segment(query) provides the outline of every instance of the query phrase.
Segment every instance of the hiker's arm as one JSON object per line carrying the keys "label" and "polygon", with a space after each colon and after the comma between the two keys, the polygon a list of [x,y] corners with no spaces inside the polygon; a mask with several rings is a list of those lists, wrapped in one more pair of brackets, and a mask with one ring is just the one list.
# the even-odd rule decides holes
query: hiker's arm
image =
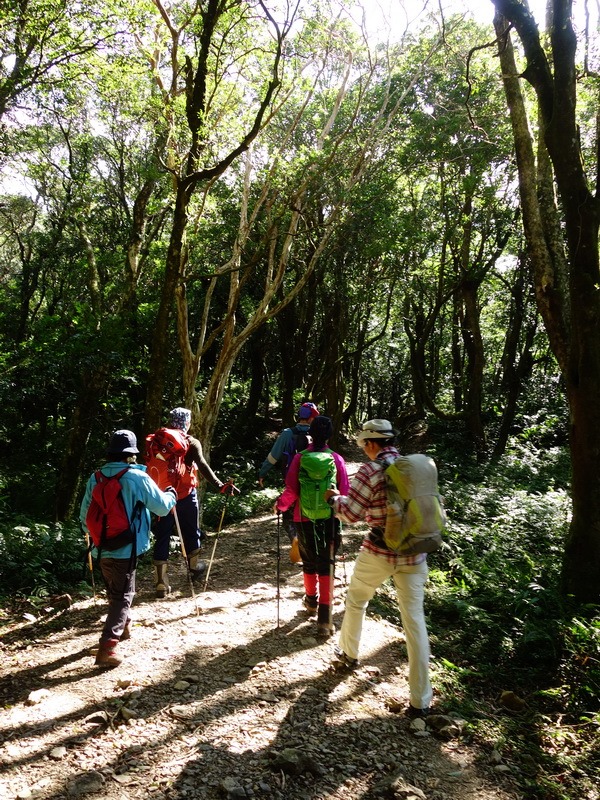
{"label": "hiker's arm", "polygon": [[349,490],[349,481],[345,462],[342,456],[334,452],[334,459],[336,463],[336,485],[338,490],[341,495],[347,495]]}
{"label": "hiker's arm", "polygon": [[87,530],[86,525],[85,526],[87,512],[91,501],[92,489],[95,482],[93,474],[89,479],[87,483],[85,491],[84,496],[81,503],[79,516],[81,525],[84,530]]}
{"label": "hiker's arm", "polygon": [[135,472],[135,478],[139,475],[141,494],[142,501],[149,511],[157,516],[162,517],[166,516],[176,504],[177,500],[177,495],[174,489],[162,491],[152,479],[145,473],[141,473]]}
{"label": "hiker's arm", "polygon": [[300,488],[298,474],[299,476],[300,455],[296,454],[292,460],[290,467],[286,476],[285,489],[276,503],[276,508],[282,512],[293,506],[299,496]]}
{"label": "hiker's arm", "polygon": [[345,521],[353,523],[365,519],[368,510],[372,507],[373,501],[373,488],[371,476],[360,468],[349,487],[347,495],[337,494],[335,490],[328,491],[326,495],[333,498],[330,503],[336,516]]}
{"label": "hiker's arm", "polygon": [[219,479],[203,456],[201,443],[195,438],[188,435],[190,445],[188,453],[186,456],[186,463],[190,457],[197,465],[199,471],[204,478],[218,490],[223,486],[223,482]]}
{"label": "hiker's arm", "polygon": [[291,429],[284,429],[277,438],[267,457],[261,466],[258,473],[259,481],[264,478],[267,473],[275,466],[279,463],[284,454],[286,446],[289,440],[293,435]]}

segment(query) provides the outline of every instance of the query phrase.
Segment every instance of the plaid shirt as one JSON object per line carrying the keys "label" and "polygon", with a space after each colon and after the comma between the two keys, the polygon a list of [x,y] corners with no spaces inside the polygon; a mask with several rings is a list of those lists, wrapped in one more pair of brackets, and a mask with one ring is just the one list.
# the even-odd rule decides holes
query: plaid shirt
{"label": "plaid shirt", "polygon": [[416,565],[426,560],[426,553],[409,556],[398,556],[391,552],[385,545],[382,534],[386,521],[387,494],[384,468],[393,462],[400,454],[394,447],[388,446],[382,448],[375,459],[361,465],[350,485],[347,496],[340,495],[334,498],[333,506],[336,516],[344,521],[353,523],[365,520],[370,529],[362,544],[362,549],[370,551],[400,565]]}

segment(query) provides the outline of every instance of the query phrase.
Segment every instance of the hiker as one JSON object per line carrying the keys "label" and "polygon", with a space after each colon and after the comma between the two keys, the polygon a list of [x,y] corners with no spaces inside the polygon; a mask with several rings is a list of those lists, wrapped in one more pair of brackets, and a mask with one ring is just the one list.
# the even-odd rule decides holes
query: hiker
{"label": "hiker", "polygon": [[[324,500],[324,489],[328,486],[337,486],[337,491],[345,494],[348,490],[348,479],[344,458],[329,449],[328,442],[333,430],[331,420],[325,416],[316,416],[311,423],[308,431],[312,441],[306,450],[295,455],[286,476],[286,488],[273,506],[276,513],[292,509],[302,563],[305,594],[303,601],[304,607],[311,615],[317,613],[317,634],[331,636],[335,630],[332,620],[333,582],[334,558],[341,542],[340,523],[333,515]],[[316,454],[329,454],[328,473],[322,478],[324,485],[320,485],[314,480],[306,479],[308,463]],[[310,501],[314,498],[316,505],[313,509]],[[309,491],[313,494],[313,498],[305,496]]]}
{"label": "hiker", "polygon": [[[117,644],[131,637],[131,621],[130,610],[135,594],[136,558],[150,548],[150,532],[151,514],[166,515],[176,504],[176,491],[172,487],[162,492],[146,473],[146,467],[137,463],[138,448],[135,434],[128,430],[117,430],[112,435],[107,452],[108,461],[99,471],[92,474],[88,480],[80,509],[80,518],[83,528],[89,534],[86,522],[94,488],[101,478],[100,473],[106,477],[116,476],[125,469],[120,479],[122,503],[133,535],[128,543],[113,549],[109,539],[99,547],[92,547],[92,556],[99,559],[109,605],[108,613],[102,631],[95,662],[101,668],[116,668],[123,661],[115,652]],[[110,513],[105,524],[110,524]]]}
{"label": "hiker", "polygon": [[[310,402],[305,402],[300,407],[297,414],[296,423],[293,427],[286,428],[280,433],[267,457],[259,469],[258,478],[259,485],[263,488],[265,475],[277,464],[282,469],[284,481],[294,455],[307,447],[309,443],[308,435],[311,422],[319,413],[317,406]],[[282,515],[283,526],[287,533],[292,544],[296,534],[295,525],[291,508]]]}
{"label": "hiker", "polygon": [[379,586],[389,577],[393,579],[406,640],[409,668],[409,687],[410,703],[406,713],[411,717],[426,715],[432,698],[432,690],[429,677],[429,642],[424,613],[424,587],[428,573],[426,554],[399,556],[392,553],[385,545],[382,534],[385,528],[387,498],[384,468],[400,456],[394,445],[395,433],[389,420],[375,419],[364,423],[356,441],[370,459],[358,469],[352,481],[347,495],[334,489],[325,491],[326,499],[339,519],[352,523],[365,520],[369,526],[369,531],[362,543],[347,592],[345,610],[335,659],[332,666],[336,670],[352,670],[358,663],[358,654],[362,628],[367,606]]}
{"label": "hiker", "polygon": [[[204,534],[199,527],[199,508],[196,487],[198,483],[198,471],[213,486],[220,491],[240,492],[231,480],[225,483],[220,480],[204,458],[201,443],[188,433],[191,422],[191,410],[177,406],[170,412],[167,430],[175,431],[183,443],[181,474],[172,479],[177,491],[177,503],[173,513],[161,517],[154,526],[155,543],[153,553],[153,563],[155,571],[155,594],[160,600],[172,591],[168,581],[167,568],[171,535],[175,532],[175,512],[180,527],[188,568],[192,582],[197,583],[205,573],[207,566],[200,556]],[[151,441],[165,428],[148,437],[146,460],[150,475],[160,483],[160,479],[156,478],[151,455]]]}

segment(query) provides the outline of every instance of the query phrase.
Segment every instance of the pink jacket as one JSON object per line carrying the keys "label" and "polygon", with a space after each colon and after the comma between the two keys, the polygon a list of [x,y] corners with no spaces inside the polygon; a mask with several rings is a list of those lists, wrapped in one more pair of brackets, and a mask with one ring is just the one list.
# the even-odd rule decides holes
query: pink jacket
{"label": "pink jacket", "polygon": [[[277,501],[277,509],[280,511],[285,511],[294,505],[294,522],[306,521],[306,518],[301,515],[300,510],[299,497],[300,493],[299,472],[301,454],[297,453],[293,458],[286,476],[286,485],[283,492]],[[347,495],[349,487],[349,482],[345,462],[342,456],[332,451],[331,450],[336,466],[336,485],[341,495]],[[314,450],[313,444],[309,444],[308,450]],[[325,450],[329,448],[321,448]]]}

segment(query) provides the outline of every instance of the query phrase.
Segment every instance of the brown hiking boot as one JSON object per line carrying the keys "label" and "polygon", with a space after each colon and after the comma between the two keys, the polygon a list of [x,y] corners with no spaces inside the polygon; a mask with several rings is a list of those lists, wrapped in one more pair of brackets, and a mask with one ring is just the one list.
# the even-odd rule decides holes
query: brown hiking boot
{"label": "brown hiking boot", "polygon": [[118,643],[118,639],[110,639],[105,641],[101,641],[96,655],[95,664],[104,669],[111,669],[118,666],[122,663],[123,659],[117,656],[115,650]]}
{"label": "brown hiking boot", "polygon": [[323,623],[317,623],[317,635],[324,637],[328,637],[332,636],[335,632],[335,625],[332,623],[327,622]]}
{"label": "brown hiking boot", "polygon": [[157,598],[161,599],[171,592],[171,588],[168,582],[167,569],[167,561],[154,561],[153,563],[155,571],[155,594]]}

